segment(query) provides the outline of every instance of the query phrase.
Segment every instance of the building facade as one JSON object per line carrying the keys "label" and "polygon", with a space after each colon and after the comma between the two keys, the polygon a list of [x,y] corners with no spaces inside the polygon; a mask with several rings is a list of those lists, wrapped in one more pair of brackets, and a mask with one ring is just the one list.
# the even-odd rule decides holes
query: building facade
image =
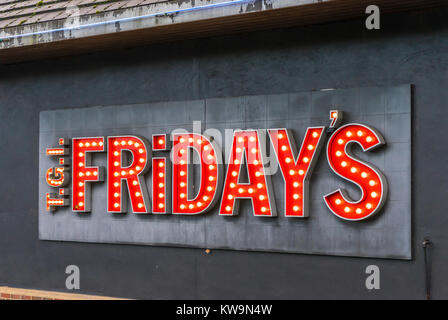
{"label": "building facade", "polygon": [[[448,62],[447,54],[448,26],[444,1],[379,1],[380,29],[366,27],[368,1],[140,1],[5,1],[0,6],[0,101],[1,159],[0,286],[127,298],[164,299],[401,299],[447,298],[448,280],[443,270],[447,263],[444,204],[448,180],[443,176],[447,151],[443,140]],[[68,266],[75,266],[80,274],[79,289],[70,291]],[[201,163],[194,150],[201,155],[206,144],[212,151]],[[193,164],[184,171],[183,160]],[[183,159],[183,150],[193,152]]]}

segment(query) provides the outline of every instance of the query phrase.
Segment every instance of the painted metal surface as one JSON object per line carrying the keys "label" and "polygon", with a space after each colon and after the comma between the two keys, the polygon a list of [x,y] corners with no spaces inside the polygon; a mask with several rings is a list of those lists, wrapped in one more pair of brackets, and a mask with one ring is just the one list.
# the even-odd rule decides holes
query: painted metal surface
{"label": "painted metal surface", "polygon": [[[275,95],[266,95],[186,101],[154,103],[46,111],[40,113],[39,206],[39,238],[45,240],[59,240],[89,242],[127,243],[246,250],[407,259],[411,258],[411,91],[410,84],[392,87],[375,87],[303,92]],[[357,157],[374,165],[384,173],[389,185],[388,198],[384,207],[378,215],[365,221],[353,222],[344,221],[331,214],[321,197],[341,187],[346,188],[354,200],[361,195],[356,186],[338,177],[329,169],[325,152],[321,152],[314,172],[310,179],[310,209],[308,218],[284,218],[284,185],[280,170],[272,177],[276,203],[278,208],[278,217],[269,219],[253,216],[250,200],[241,202],[239,217],[223,217],[218,214],[219,206],[215,206],[211,211],[203,215],[194,216],[117,214],[107,213],[106,202],[106,183],[96,183],[92,185],[92,214],[73,213],[69,208],[59,209],[53,214],[45,211],[45,193],[50,190],[45,181],[45,170],[52,165],[52,160],[45,153],[45,149],[52,146],[59,137],[87,136],[137,135],[149,138],[154,134],[170,133],[174,129],[181,128],[192,131],[193,121],[202,121],[203,130],[218,129],[225,138],[224,129],[262,129],[284,127],[291,129],[296,141],[301,143],[307,127],[329,125],[328,114],[333,108],[345,111],[344,123],[358,122],[374,127],[385,136],[386,145],[377,150],[364,153],[358,146],[352,149]],[[105,154],[97,154],[92,165],[105,166]],[[226,150],[230,150],[231,139],[217,142]],[[151,174],[146,174],[146,184],[151,188]]]}

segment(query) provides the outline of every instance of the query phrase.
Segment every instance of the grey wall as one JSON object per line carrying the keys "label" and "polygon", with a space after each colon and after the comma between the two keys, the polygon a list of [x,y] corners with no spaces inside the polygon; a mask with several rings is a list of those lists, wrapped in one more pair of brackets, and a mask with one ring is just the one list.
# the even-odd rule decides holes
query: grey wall
{"label": "grey wall", "polygon": [[[448,186],[445,162],[448,147],[444,140],[448,78],[448,10],[436,10],[426,13],[403,14],[382,19],[382,31],[363,31],[364,20],[185,42],[0,67],[0,205],[0,284],[33,288],[65,290],[65,266],[75,264],[81,268],[81,292],[138,298],[424,298],[424,268],[421,240],[428,235],[435,244],[431,252],[433,291],[434,298],[448,298],[448,277],[445,272],[448,262],[446,193]],[[273,94],[316,89],[395,85],[403,83],[414,83],[413,102],[413,261],[408,261],[214,250],[208,255],[199,249],[38,241],[38,111],[52,109],[196,99],[255,94]],[[368,292],[365,288],[365,266],[376,263],[381,269],[381,290]]]}

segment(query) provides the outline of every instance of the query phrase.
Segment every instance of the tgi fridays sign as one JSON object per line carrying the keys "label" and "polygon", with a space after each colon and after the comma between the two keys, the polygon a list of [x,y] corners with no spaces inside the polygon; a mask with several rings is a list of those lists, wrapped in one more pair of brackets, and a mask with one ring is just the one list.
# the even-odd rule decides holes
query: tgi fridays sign
{"label": "tgi fridays sign", "polygon": [[[410,101],[409,86],[386,88],[354,89],[342,91],[266,96],[228,98],[140,105],[46,111],[41,114],[40,196],[39,239],[199,247],[400,258],[410,258]],[[338,101],[337,93],[342,96],[345,105],[328,109],[329,101]],[[261,111],[266,110],[266,122],[249,121]],[[309,97],[311,106],[292,104]],[[368,107],[371,101],[380,107]],[[245,129],[239,129],[243,119]],[[365,107],[358,102],[367,100]],[[294,108],[301,108],[298,114]]]}
{"label": "tgi fridays sign", "polygon": [[[369,218],[380,210],[387,198],[387,180],[383,173],[377,168],[356,158],[351,151],[352,144],[357,144],[366,152],[384,145],[385,141],[381,134],[371,126],[357,123],[349,123],[337,128],[342,118],[343,111],[331,110],[329,127],[308,127],[300,146],[287,128],[261,130],[238,130],[233,133],[232,145],[224,174],[221,148],[211,137],[204,134],[192,133],[154,134],[151,143],[144,137],[129,135],[94,137],[59,138],[59,147],[46,149],[47,156],[57,158],[59,166],[47,169],[46,181],[49,186],[58,190],[57,194],[46,192],[46,211],[53,211],[62,206],[70,206],[73,212],[91,212],[91,183],[107,182],[107,212],[112,213],[124,213],[130,211],[137,214],[172,214],[193,215],[204,214],[219,203],[219,215],[226,216],[239,215],[239,202],[244,199],[251,200],[254,215],[258,217],[274,217],[280,214],[294,218],[305,218],[309,216],[308,190],[313,168],[321,152],[326,133],[330,135],[326,148],[328,164],[334,173],[355,184],[361,189],[361,198],[352,200],[341,188],[322,197],[330,212],[342,219],[356,221]],[[272,173],[266,165],[266,133],[271,144],[284,181],[284,212],[278,212],[273,195],[274,191],[270,179]],[[199,156],[200,174],[199,191],[193,195],[193,151]],[[92,165],[92,157],[99,152],[107,152],[107,168]],[[152,169],[152,193],[150,198],[143,176]],[[171,161],[156,155],[158,151],[171,151]],[[243,169],[247,174],[249,182],[240,182]],[[169,165],[172,169],[172,175],[166,170]],[[66,187],[71,179],[71,189]]]}

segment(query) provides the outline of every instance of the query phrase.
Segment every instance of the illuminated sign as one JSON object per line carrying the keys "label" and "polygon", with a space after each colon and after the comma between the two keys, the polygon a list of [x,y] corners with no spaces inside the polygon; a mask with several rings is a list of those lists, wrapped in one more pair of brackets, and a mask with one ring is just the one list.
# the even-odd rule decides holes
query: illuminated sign
{"label": "illuminated sign", "polygon": [[[70,192],[66,187],[71,171],[72,191],[72,212],[91,212],[91,183],[105,181],[104,168],[92,166],[92,154],[107,151],[107,213],[128,213],[128,198],[130,203],[130,212],[141,214],[149,213],[195,215],[207,212],[220,201],[219,216],[237,216],[241,199],[250,199],[255,217],[276,217],[277,211],[271,179],[271,168],[266,165],[266,131],[274,151],[276,160],[284,180],[284,216],[303,218],[309,216],[308,191],[309,180],[325,139],[326,132],[331,132],[327,145],[328,164],[335,173],[358,186],[362,190],[359,200],[350,199],[344,190],[338,189],[323,197],[327,206],[337,217],[353,221],[366,219],[379,211],[387,198],[387,180],[380,170],[355,158],[351,151],[352,144],[359,144],[365,152],[385,144],[384,139],[378,131],[366,125],[351,123],[336,129],[342,117],[343,111],[330,110],[330,131],[323,127],[308,127],[299,150],[289,129],[246,130],[234,130],[225,178],[223,172],[222,151],[213,138],[202,134],[192,133],[172,134],[172,142],[166,134],[156,134],[152,136],[152,146],[145,138],[130,135],[74,138],[70,141],[66,138],[59,138],[60,148],[47,148],[47,156],[57,157],[61,166],[47,169],[46,181],[50,187],[58,188],[58,195],[50,193],[45,194],[47,211],[54,211],[57,207],[69,206]],[[192,176],[193,152],[197,153],[199,161],[200,182],[194,195]],[[171,150],[172,176],[167,175],[168,158],[151,156],[153,152]],[[151,166],[153,171],[152,188],[152,205],[144,178]],[[247,173],[248,182],[241,182],[242,171]],[[72,148],[71,162],[67,157]],[[168,203],[166,198],[171,198],[172,202]]]}
{"label": "illuminated sign", "polygon": [[409,259],[411,255],[411,117],[410,85],[392,87],[360,88],[253,96],[233,97],[43,111],[40,116],[39,193],[39,239],[45,240],[118,243],[205,248]]}
{"label": "illuminated sign", "polygon": [[350,200],[343,190],[337,190],[323,197],[329,209],[339,217],[348,220],[360,220],[368,218],[379,211],[385,202],[387,195],[387,183],[386,179],[382,173],[371,165],[361,162],[354,157],[351,151],[352,143],[357,143],[362,147],[363,151],[368,151],[385,144],[384,139],[379,132],[369,126],[358,124],[348,124],[338,129],[330,138],[327,149],[327,158],[332,170],[339,175],[347,180],[356,184],[362,191],[362,197],[357,201]]}

